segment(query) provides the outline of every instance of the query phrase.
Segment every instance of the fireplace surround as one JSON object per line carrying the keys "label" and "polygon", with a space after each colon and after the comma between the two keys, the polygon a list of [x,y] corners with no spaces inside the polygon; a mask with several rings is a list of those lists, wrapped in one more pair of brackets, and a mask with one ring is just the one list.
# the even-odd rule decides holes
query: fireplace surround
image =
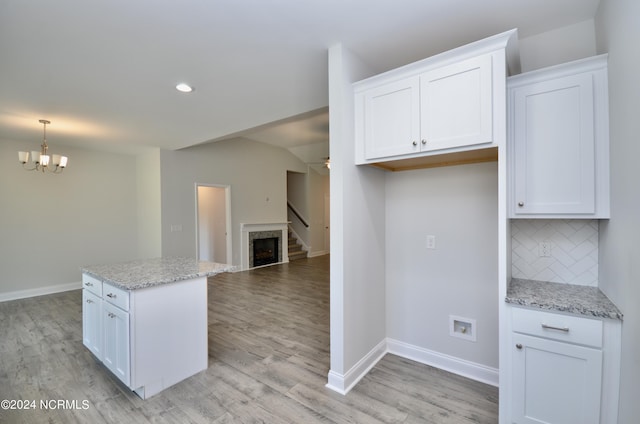
{"label": "fireplace surround", "polygon": [[[267,265],[288,262],[288,252],[286,248],[287,226],[287,222],[283,223],[241,223],[241,269],[244,270]],[[275,257],[275,261],[271,260],[264,264],[261,259],[256,260],[254,249],[256,240],[276,239],[273,243],[272,252]],[[265,243],[260,241],[259,244]]]}

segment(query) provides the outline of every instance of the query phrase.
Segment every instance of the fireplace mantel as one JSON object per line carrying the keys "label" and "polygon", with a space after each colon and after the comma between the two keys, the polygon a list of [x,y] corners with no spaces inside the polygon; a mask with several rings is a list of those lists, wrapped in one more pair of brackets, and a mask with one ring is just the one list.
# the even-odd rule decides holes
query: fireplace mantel
{"label": "fireplace mantel", "polygon": [[240,223],[241,237],[241,270],[252,269],[249,262],[250,252],[249,234],[254,232],[273,231],[281,231],[280,243],[282,247],[281,258],[281,262],[277,263],[285,263],[289,262],[288,255],[287,242],[288,226],[289,222],[278,222],[274,223]]}

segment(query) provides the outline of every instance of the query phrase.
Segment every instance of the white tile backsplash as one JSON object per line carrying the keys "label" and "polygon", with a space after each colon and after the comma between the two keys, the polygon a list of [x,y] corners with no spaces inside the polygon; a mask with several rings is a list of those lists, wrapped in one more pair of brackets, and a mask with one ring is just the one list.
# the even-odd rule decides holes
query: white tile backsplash
{"label": "white tile backsplash", "polygon": [[[511,223],[512,251],[512,277],[519,278],[589,286],[598,286],[598,220],[529,220],[513,219]],[[549,257],[539,257],[539,242],[549,242],[551,247],[551,253]]]}

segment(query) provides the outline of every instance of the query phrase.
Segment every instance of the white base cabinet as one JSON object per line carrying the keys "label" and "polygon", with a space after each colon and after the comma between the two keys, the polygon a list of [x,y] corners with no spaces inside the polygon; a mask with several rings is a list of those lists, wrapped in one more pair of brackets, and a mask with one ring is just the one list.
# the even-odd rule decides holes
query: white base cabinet
{"label": "white base cabinet", "polygon": [[102,314],[102,299],[94,293],[87,289],[83,289],[83,343],[98,359],[102,360],[103,356]]}
{"label": "white base cabinet", "polygon": [[514,422],[521,423],[599,424],[601,386],[602,350],[518,334],[514,334],[513,340],[516,351],[514,355],[514,387],[513,416]]}
{"label": "white base cabinet", "polygon": [[127,291],[103,282],[87,274],[83,274],[83,343],[104,365],[126,385],[141,397],[145,399],[207,368],[208,364],[207,294],[207,278],[202,277]]}
{"label": "white base cabinet", "polygon": [[619,321],[588,318],[517,307],[511,307],[512,332],[510,337],[511,363],[510,393],[511,397],[511,419],[507,422],[521,424],[531,423],[540,424],[614,424],[617,420],[617,407],[619,376],[619,351],[621,326]]}

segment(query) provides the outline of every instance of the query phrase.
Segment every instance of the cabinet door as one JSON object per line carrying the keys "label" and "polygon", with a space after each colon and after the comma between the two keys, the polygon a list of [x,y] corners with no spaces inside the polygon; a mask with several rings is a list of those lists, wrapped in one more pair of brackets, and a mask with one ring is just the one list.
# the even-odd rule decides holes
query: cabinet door
{"label": "cabinet door", "polygon": [[420,112],[419,77],[412,77],[380,86],[367,91],[364,96],[364,125],[365,159],[374,159],[413,153],[420,150],[419,144],[420,140],[419,116]]}
{"label": "cabinet door", "polygon": [[423,143],[422,150],[432,150],[492,142],[493,138],[492,59],[489,54],[466,60],[425,73],[420,76],[421,92],[421,132]]}
{"label": "cabinet door", "polygon": [[109,303],[103,302],[104,351],[103,363],[109,369],[122,381],[129,387],[130,382],[130,338],[129,315],[128,313]]}
{"label": "cabinet door", "polygon": [[595,150],[593,84],[591,73],[584,73],[531,84],[514,89],[512,101],[515,172],[513,208],[514,214],[595,214]]}
{"label": "cabinet door", "polygon": [[82,315],[83,319],[83,343],[99,360],[103,360],[103,346],[102,323],[102,300],[97,296],[85,288],[83,291]]}
{"label": "cabinet door", "polygon": [[513,338],[514,345],[513,350],[513,423],[586,424],[599,424],[601,391],[602,353],[601,350],[514,333]]}

